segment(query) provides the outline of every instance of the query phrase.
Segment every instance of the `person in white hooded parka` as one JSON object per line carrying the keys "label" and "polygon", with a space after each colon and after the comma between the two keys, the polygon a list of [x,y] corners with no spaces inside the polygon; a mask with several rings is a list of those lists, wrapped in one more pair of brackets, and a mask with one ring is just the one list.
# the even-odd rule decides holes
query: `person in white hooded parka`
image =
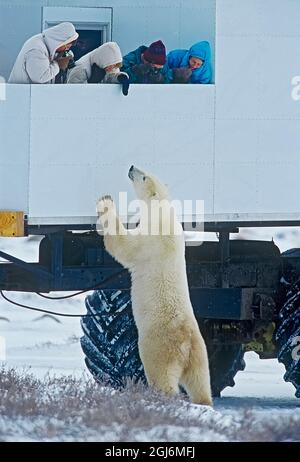
{"label": "person in white hooded parka", "polygon": [[123,94],[127,96],[129,85],[129,78],[127,73],[119,71],[122,64],[122,56],[120,48],[116,42],[107,42],[82,57],[76,62],[74,67],[68,71],[67,83],[74,84],[99,83],[121,83]]}
{"label": "person in white hooded parka", "polygon": [[27,83],[44,84],[55,83],[55,78],[61,69],[66,69],[70,58],[60,56],[63,52],[71,48],[73,42],[77,40],[78,34],[75,29],[74,25],[68,22],[64,22],[45,30],[41,33],[34,36],[27,40],[23,46],[17,58],[10,75],[8,82],[18,84]]}

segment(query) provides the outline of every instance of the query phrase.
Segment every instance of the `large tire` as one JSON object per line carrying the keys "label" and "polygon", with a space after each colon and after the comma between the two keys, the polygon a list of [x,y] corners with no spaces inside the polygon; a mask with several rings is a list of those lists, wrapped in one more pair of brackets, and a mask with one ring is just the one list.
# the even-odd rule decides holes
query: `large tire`
{"label": "large tire", "polygon": [[300,333],[300,278],[297,281],[290,285],[284,297],[278,316],[277,328],[275,334],[275,339],[278,349],[278,361],[284,364],[286,371],[284,378],[285,382],[290,382],[296,387],[296,397],[300,398],[300,359],[299,355]]}
{"label": "large tire", "polygon": [[237,373],[245,369],[244,352],[242,345],[238,344],[231,344],[220,347],[215,347],[213,348],[208,346],[208,352],[210,368],[211,381],[212,393],[214,397],[220,397],[222,391],[228,386],[233,387],[235,384],[234,378]]}
{"label": "large tire", "polygon": [[124,386],[128,378],[135,380],[145,380],[144,370],[138,352],[138,335],[131,308],[131,303],[129,292],[112,290],[97,290],[86,298],[86,303],[87,313],[94,316],[82,317],[81,324],[84,334],[81,340],[81,345],[85,356],[85,360],[87,367],[97,381],[103,382],[117,388]]}
{"label": "large tire", "polygon": [[[119,388],[125,385],[127,379],[146,381],[143,367],[138,353],[138,334],[133,317],[129,292],[112,290],[97,290],[86,298],[87,313],[92,316],[82,318],[81,323],[84,335],[81,339],[81,345],[84,353],[87,367],[97,381],[106,383],[114,387]],[[228,386],[234,386],[234,377],[239,370],[243,370],[245,366],[243,358],[244,353],[241,345],[230,345],[220,348],[208,347],[213,397],[218,397],[223,389]]]}

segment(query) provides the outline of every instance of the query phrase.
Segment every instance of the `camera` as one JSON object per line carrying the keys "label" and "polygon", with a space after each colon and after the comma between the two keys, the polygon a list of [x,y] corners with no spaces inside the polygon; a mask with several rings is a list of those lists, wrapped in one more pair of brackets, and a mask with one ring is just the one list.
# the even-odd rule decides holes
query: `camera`
{"label": "camera", "polygon": [[59,57],[69,57],[70,59],[68,65],[68,69],[72,69],[75,65],[74,54],[71,50],[66,50],[60,54]]}
{"label": "camera", "polygon": [[156,75],[160,73],[160,69],[155,67],[152,67],[151,72],[152,74]]}
{"label": "camera", "polygon": [[59,56],[60,57],[71,57],[69,58],[74,59],[74,53],[70,50],[66,50],[62,52]]}
{"label": "camera", "polygon": [[69,58],[69,60],[66,64],[66,67],[60,69],[59,73],[56,75],[55,79],[55,83],[66,83],[67,79],[68,70],[69,70],[75,67],[74,53],[70,50],[64,50],[63,52],[57,53],[56,59],[65,58]]}

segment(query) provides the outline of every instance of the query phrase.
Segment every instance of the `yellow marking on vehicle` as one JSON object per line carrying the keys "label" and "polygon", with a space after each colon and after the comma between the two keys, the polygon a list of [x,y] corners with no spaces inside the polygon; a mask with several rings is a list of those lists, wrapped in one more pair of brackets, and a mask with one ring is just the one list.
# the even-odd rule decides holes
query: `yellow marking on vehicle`
{"label": "yellow marking on vehicle", "polygon": [[24,212],[20,211],[0,211],[0,237],[24,237]]}

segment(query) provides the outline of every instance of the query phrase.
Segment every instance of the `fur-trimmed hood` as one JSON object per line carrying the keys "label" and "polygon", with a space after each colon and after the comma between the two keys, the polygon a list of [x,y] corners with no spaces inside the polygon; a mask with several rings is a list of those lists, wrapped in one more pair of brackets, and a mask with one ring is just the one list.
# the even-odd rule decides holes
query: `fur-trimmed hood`
{"label": "fur-trimmed hood", "polygon": [[122,63],[122,56],[120,48],[116,42],[107,42],[91,52],[91,64],[95,64],[104,69],[106,67],[120,63]]}
{"label": "fur-trimmed hood", "polygon": [[64,22],[57,25],[47,29],[43,31],[42,35],[49,51],[51,59],[53,59],[57,49],[64,45],[65,45],[73,41],[77,40],[78,35],[73,24],[69,22]]}
{"label": "fur-trimmed hood", "polygon": [[73,24],[65,22],[45,30],[41,33],[34,36],[27,40],[23,46],[17,58],[10,75],[8,82],[17,84],[34,83],[42,84],[49,83],[54,83],[55,77],[60,71],[58,63],[54,60],[57,49],[66,44],[76,40],[78,35]]}
{"label": "fur-trimmed hood", "polygon": [[75,63],[75,67],[69,71],[67,83],[87,83],[91,76],[93,63],[94,64],[101,68],[105,69],[106,67],[120,63],[122,63],[122,56],[120,48],[116,42],[107,42],[83,56]]}

